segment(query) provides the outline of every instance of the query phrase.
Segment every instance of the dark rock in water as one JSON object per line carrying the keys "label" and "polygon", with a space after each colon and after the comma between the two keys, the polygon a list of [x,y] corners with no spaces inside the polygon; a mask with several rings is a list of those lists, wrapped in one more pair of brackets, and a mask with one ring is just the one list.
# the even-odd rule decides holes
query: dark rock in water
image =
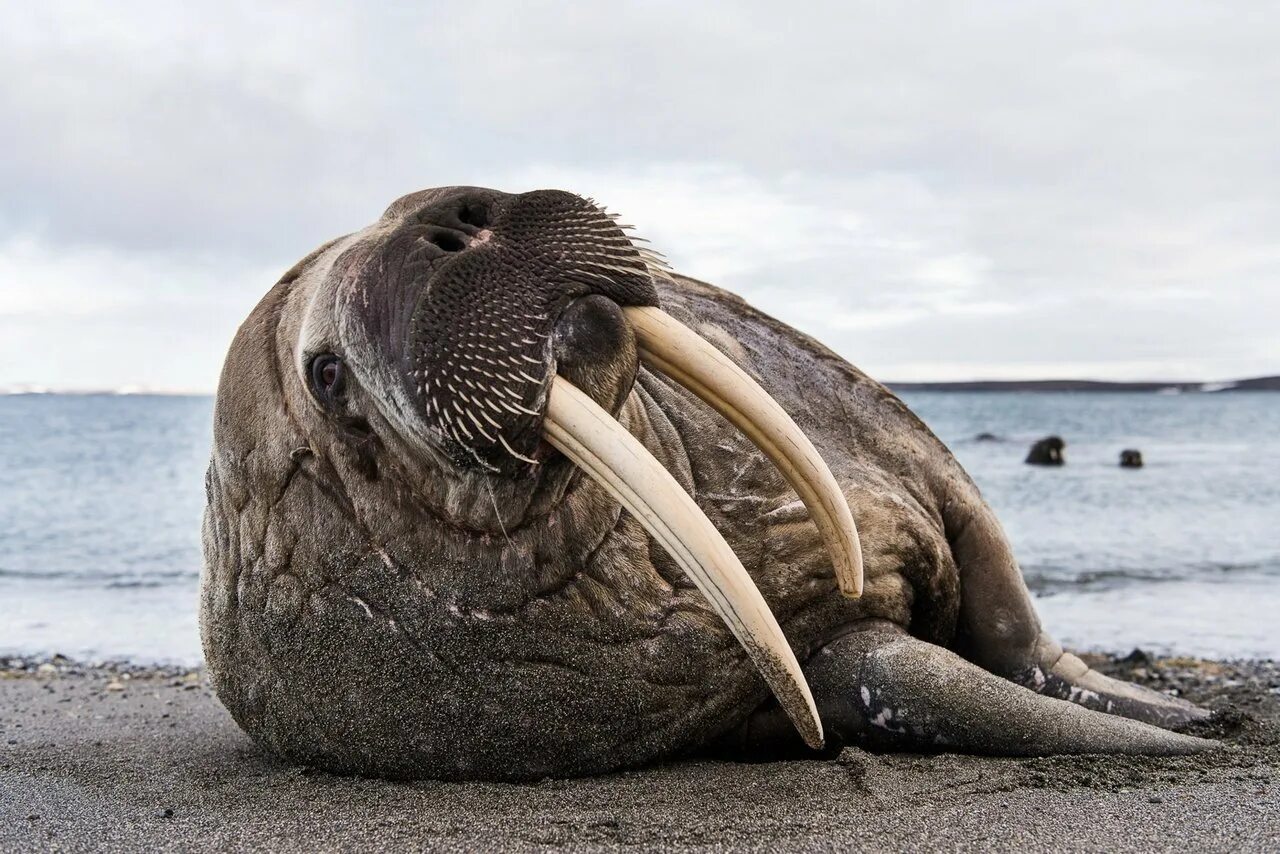
{"label": "dark rock in water", "polygon": [[1064,451],[1066,444],[1064,440],[1056,435],[1052,435],[1044,438],[1033,444],[1025,461],[1029,465],[1060,466],[1065,463]]}
{"label": "dark rock in water", "polygon": [[981,442],[995,442],[1000,441],[1000,437],[995,434],[988,432],[981,432],[974,437],[974,441]]}
{"label": "dark rock in water", "polygon": [[1136,449],[1126,449],[1121,451],[1119,465],[1124,468],[1140,468],[1144,465],[1142,455],[1140,451]]}
{"label": "dark rock in water", "polygon": [[1118,660],[1122,663],[1133,665],[1144,665],[1151,664],[1153,659],[1150,654],[1140,648],[1135,647],[1128,655]]}

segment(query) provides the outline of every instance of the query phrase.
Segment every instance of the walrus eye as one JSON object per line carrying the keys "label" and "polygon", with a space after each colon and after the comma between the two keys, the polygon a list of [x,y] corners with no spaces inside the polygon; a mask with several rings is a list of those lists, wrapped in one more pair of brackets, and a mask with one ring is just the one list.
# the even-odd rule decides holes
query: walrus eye
{"label": "walrus eye", "polygon": [[322,354],[313,359],[311,365],[311,379],[314,393],[322,402],[333,402],[341,394],[344,383],[344,370],[342,360],[334,354]]}

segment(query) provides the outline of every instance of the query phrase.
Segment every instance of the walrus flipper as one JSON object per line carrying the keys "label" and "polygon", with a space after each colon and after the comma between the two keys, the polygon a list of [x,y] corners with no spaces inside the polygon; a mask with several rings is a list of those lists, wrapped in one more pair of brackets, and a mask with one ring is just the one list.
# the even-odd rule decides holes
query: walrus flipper
{"label": "walrus flipper", "polygon": [[1047,696],[1070,701],[1094,710],[1124,717],[1167,728],[1178,728],[1197,721],[1209,720],[1212,713],[1187,701],[1140,686],[1108,677],[1093,670],[1075,655],[1064,651],[1046,635],[1038,647],[1043,650],[1059,649],[1056,656],[1051,652],[1036,665],[1014,678],[1016,682]]}
{"label": "walrus flipper", "polygon": [[1013,552],[994,514],[984,505],[958,508],[947,521],[949,538],[961,579],[961,653],[981,667],[1046,696],[1064,700],[1098,711],[1170,728],[1208,719],[1211,713],[1184,700],[1104,676],[1090,668],[1076,656],[1067,652],[1042,628]]}
{"label": "walrus flipper", "polygon": [[[866,625],[832,642],[810,658],[804,669],[826,728],[829,750],[849,743],[877,750],[949,750],[1011,756],[1099,753],[1139,755],[1180,755],[1196,753],[1219,746],[1217,742],[1181,734],[1039,694],[984,670],[942,647],[913,638],[893,624],[868,620]],[[780,711],[771,704],[757,712],[740,730],[720,745],[720,752],[760,758],[802,754],[801,746]]]}

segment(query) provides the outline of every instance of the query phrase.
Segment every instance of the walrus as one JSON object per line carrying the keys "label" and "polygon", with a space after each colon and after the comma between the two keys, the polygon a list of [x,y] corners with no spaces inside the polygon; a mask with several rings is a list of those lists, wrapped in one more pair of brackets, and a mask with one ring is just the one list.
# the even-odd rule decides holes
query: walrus
{"label": "walrus", "polygon": [[459,186],[404,195],[371,226],[319,246],[285,274],[249,315],[232,342],[218,389],[203,531],[201,634],[211,685],[239,725],[265,748],[294,761],[338,772],[401,778],[520,780],[599,773],[696,753],[753,758],[830,754],[845,745],[1026,755],[1091,752],[1184,755],[1216,744],[1175,730],[1209,715],[1190,703],[1097,674],[1043,631],[1001,525],[951,453],[896,396],[818,343],[723,290],[675,273],[594,201],[554,189],[516,194]]}
{"label": "walrus", "polygon": [[1054,466],[1061,466],[1065,464],[1065,451],[1066,443],[1060,436],[1052,435],[1034,442],[1024,462],[1031,465]]}

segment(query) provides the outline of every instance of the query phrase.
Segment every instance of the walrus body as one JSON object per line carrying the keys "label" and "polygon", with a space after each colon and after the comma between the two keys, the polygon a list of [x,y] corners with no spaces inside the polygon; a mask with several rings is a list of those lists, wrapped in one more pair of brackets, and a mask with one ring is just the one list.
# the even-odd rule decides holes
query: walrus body
{"label": "walrus body", "polygon": [[[525,468],[476,467],[415,440],[400,402],[371,376],[390,371],[351,325],[395,338],[408,324],[364,316],[370,297],[436,287],[440,271],[387,254],[410,223],[436,225],[468,206],[489,208],[481,225],[448,219],[467,253],[501,245],[506,212],[525,198],[463,188],[406,196],[372,228],[327,245],[294,268],[255,309],[231,348],[219,391],[205,526],[202,629],[212,684],[239,724],[265,746],[301,762],[367,775],[510,779],[601,772],[704,749],[754,757],[805,751],[747,655],[678,565],[608,493],[555,453],[518,446]],[[832,562],[805,505],[766,457],[723,417],[669,377],[637,364],[632,336],[610,306],[627,298],[590,289],[569,295],[548,320],[547,371],[571,376],[676,478],[736,552],[776,617],[811,683],[830,749],[854,741],[885,747],[943,746],[1008,753],[1108,750],[1153,753],[1190,752],[1212,744],[1149,726],[1181,724],[1205,716],[1191,705],[1098,676],[1043,634],[1007,542],[977,489],[942,443],[893,394],[820,345],[716,287],[679,276],[653,276],[650,299],[752,374],[807,434],[833,473],[857,522],[865,565],[865,591],[857,600],[840,596]],[[306,389],[308,335],[338,336],[360,386],[348,387],[341,411],[316,405]]]}

